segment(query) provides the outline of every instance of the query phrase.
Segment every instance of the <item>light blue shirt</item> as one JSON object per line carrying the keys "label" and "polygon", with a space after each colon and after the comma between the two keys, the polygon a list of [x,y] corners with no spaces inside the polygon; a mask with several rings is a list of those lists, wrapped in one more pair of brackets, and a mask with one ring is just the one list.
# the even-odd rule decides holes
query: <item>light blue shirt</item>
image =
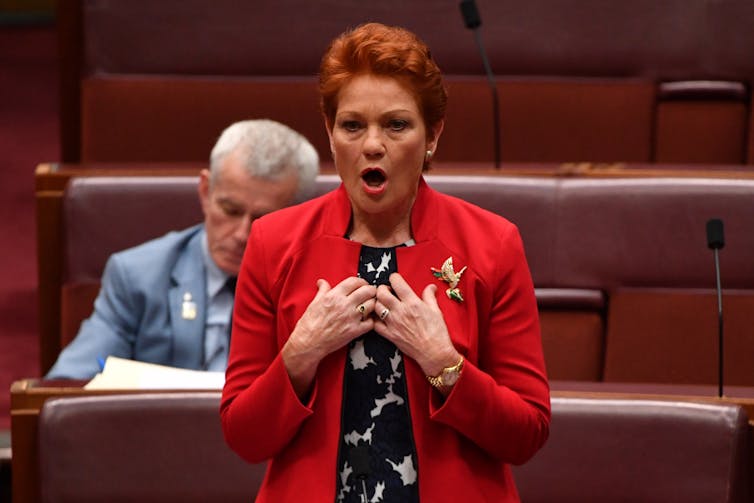
{"label": "light blue shirt", "polygon": [[234,297],[228,289],[224,287],[229,276],[216,265],[209,252],[206,232],[202,241],[202,253],[205,265],[207,294],[208,303],[207,307],[204,344],[203,370],[225,372],[229,352],[230,326]]}

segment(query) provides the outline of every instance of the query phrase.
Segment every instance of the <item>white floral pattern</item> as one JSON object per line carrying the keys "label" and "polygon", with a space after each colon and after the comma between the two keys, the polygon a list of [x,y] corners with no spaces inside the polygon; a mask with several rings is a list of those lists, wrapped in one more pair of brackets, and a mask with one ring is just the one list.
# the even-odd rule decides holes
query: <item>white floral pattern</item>
{"label": "white floral pattern", "polygon": [[[402,354],[393,344],[372,331],[355,340],[350,347],[345,368],[341,436],[338,463],[339,468],[336,502],[345,503],[381,502],[385,501],[418,502],[418,472],[408,407]],[[373,284],[387,284],[389,275],[397,270],[395,249],[382,249],[362,246],[358,275]]]}

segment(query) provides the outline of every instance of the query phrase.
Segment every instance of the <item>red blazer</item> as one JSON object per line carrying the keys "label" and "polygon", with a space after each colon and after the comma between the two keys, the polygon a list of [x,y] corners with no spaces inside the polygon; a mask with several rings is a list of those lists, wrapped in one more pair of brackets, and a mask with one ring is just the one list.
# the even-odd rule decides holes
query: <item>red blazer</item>
{"label": "red blazer", "polygon": [[[544,443],[549,433],[550,405],[533,285],[517,228],[505,219],[463,201],[431,190],[422,179],[410,219],[415,245],[397,249],[398,270],[418,295],[432,281],[438,284],[438,300],[455,347],[467,358],[461,377],[446,400],[430,386],[419,366],[410,358],[404,358],[411,419],[417,453],[419,494],[422,502],[487,501],[506,502],[519,500],[508,464],[525,463]],[[356,273],[361,244],[345,239],[352,211],[344,187],[300,205],[276,212],[254,222],[240,274],[236,296],[231,349],[221,407],[222,426],[227,443],[248,462],[271,461],[257,501],[274,503],[301,500],[332,503],[335,499],[345,348],[326,357],[320,364],[308,404],[300,403],[278,354],[316,292],[316,279],[323,278],[333,285]],[[461,304],[445,296],[446,284],[433,276],[430,267],[438,268],[451,256],[456,270],[468,266],[458,286],[465,300]]]}

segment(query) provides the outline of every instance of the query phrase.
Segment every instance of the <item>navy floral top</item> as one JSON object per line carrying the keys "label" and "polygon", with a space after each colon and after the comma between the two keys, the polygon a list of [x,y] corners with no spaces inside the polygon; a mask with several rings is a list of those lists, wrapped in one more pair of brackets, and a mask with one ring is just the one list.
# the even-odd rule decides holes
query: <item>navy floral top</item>
{"label": "navy floral top", "polygon": [[[339,449],[336,502],[357,503],[370,502],[418,502],[418,465],[409,412],[407,391],[402,354],[393,343],[372,331],[351,342],[346,362],[341,419],[341,437]],[[362,245],[359,263],[359,276],[376,285],[387,284],[390,274],[397,271],[395,248],[377,248]]]}

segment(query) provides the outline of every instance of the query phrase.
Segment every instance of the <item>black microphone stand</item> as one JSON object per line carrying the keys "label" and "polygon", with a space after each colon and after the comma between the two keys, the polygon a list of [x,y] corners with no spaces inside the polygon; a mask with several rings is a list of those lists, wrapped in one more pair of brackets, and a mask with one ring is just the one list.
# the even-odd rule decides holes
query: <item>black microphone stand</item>
{"label": "black microphone stand", "polygon": [[716,280],[716,286],[718,313],[718,397],[723,397],[724,367],[724,350],[723,327],[722,292],[719,261],[719,249],[724,248],[724,231],[722,219],[710,219],[706,225],[708,247],[713,250]]}
{"label": "black microphone stand", "polygon": [[718,312],[718,396],[723,397],[723,380],[724,360],[723,351],[724,347],[723,338],[723,320],[721,283],[719,261],[719,251],[717,247],[713,249],[715,267],[716,279],[717,300]]}
{"label": "black microphone stand", "polygon": [[495,169],[500,169],[501,159],[500,130],[499,98],[496,84],[492,70],[488,59],[487,54],[481,39],[481,35],[478,28],[481,26],[481,19],[474,0],[462,0],[459,5],[464,21],[466,28],[471,29],[474,33],[476,44],[479,50],[487,79],[491,89],[493,110],[493,140],[495,163]]}

